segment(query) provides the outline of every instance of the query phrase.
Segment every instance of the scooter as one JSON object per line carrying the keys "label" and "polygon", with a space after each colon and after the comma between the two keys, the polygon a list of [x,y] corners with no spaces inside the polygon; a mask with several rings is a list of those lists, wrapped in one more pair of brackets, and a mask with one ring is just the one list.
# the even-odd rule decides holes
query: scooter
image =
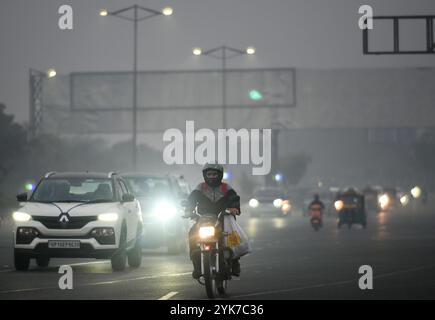
{"label": "scooter", "polygon": [[321,205],[314,205],[310,208],[310,212],[311,220],[310,218],[311,225],[315,231],[318,231],[323,225],[323,215],[322,208],[319,206]]}

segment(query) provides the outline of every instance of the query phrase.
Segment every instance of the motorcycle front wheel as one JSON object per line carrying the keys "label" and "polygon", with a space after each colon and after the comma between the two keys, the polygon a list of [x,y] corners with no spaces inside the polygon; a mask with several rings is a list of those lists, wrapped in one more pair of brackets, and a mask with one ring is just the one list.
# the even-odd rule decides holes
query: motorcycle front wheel
{"label": "motorcycle front wheel", "polygon": [[217,287],[213,269],[214,265],[213,261],[216,259],[212,259],[212,255],[209,251],[204,254],[203,260],[204,266],[204,281],[206,290],[207,298],[212,299],[216,298]]}

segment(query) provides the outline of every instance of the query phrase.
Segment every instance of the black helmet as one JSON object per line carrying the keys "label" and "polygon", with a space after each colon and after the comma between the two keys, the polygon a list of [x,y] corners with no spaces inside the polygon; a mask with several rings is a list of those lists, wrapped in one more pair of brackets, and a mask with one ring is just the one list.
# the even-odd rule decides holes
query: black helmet
{"label": "black helmet", "polygon": [[[203,173],[203,177],[206,183],[211,186],[215,187],[220,185],[223,178],[224,169],[222,165],[215,163],[206,163],[203,167],[202,171]],[[206,173],[211,170],[217,172],[219,176],[215,179],[213,179],[207,178]]]}

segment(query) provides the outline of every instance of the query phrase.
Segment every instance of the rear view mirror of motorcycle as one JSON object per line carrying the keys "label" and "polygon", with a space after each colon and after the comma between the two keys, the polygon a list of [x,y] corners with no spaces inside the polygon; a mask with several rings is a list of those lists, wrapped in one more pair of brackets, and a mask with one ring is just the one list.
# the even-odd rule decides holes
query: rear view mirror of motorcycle
{"label": "rear view mirror of motorcycle", "polygon": [[187,207],[188,205],[188,201],[185,199],[181,200],[180,203],[181,207]]}

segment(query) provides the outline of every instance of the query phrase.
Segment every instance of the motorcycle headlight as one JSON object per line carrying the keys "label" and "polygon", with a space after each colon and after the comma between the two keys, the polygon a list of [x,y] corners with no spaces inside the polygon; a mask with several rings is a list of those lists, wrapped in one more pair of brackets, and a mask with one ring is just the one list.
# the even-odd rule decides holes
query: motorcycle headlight
{"label": "motorcycle headlight", "polygon": [[160,202],[155,206],[154,210],[154,214],[157,219],[161,221],[166,221],[172,218],[176,215],[177,211],[177,207],[174,205],[170,203],[164,202]]}
{"label": "motorcycle headlight", "polygon": [[17,212],[14,212],[12,216],[13,216],[14,221],[19,222],[25,222],[30,220],[32,216],[24,212],[15,211]]}
{"label": "motorcycle headlight", "polygon": [[341,200],[338,200],[334,202],[334,206],[337,211],[341,211],[339,210],[343,209],[344,205],[344,202]]}
{"label": "motorcycle headlight", "polygon": [[257,208],[259,204],[258,200],[254,199],[251,199],[249,202],[249,206],[253,208]]}
{"label": "motorcycle headlight", "polygon": [[215,227],[211,226],[207,226],[205,227],[200,227],[199,232],[199,236],[201,239],[205,239],[211,237],[213,237],[215,234]]}
{"label": "motorcycle headlight", "polygon": [[118,220],[119,216],[117,213],[106,213],[98,215],[98,219],[99,221],[108,222],[114,222]]}
{"label": "motorcycle headlight", "polygon": [[282,208],[281,207],[283,203],[283,200],[279,198],[277,200],[276,198],[273,202],[274,207],[278,208]]}

